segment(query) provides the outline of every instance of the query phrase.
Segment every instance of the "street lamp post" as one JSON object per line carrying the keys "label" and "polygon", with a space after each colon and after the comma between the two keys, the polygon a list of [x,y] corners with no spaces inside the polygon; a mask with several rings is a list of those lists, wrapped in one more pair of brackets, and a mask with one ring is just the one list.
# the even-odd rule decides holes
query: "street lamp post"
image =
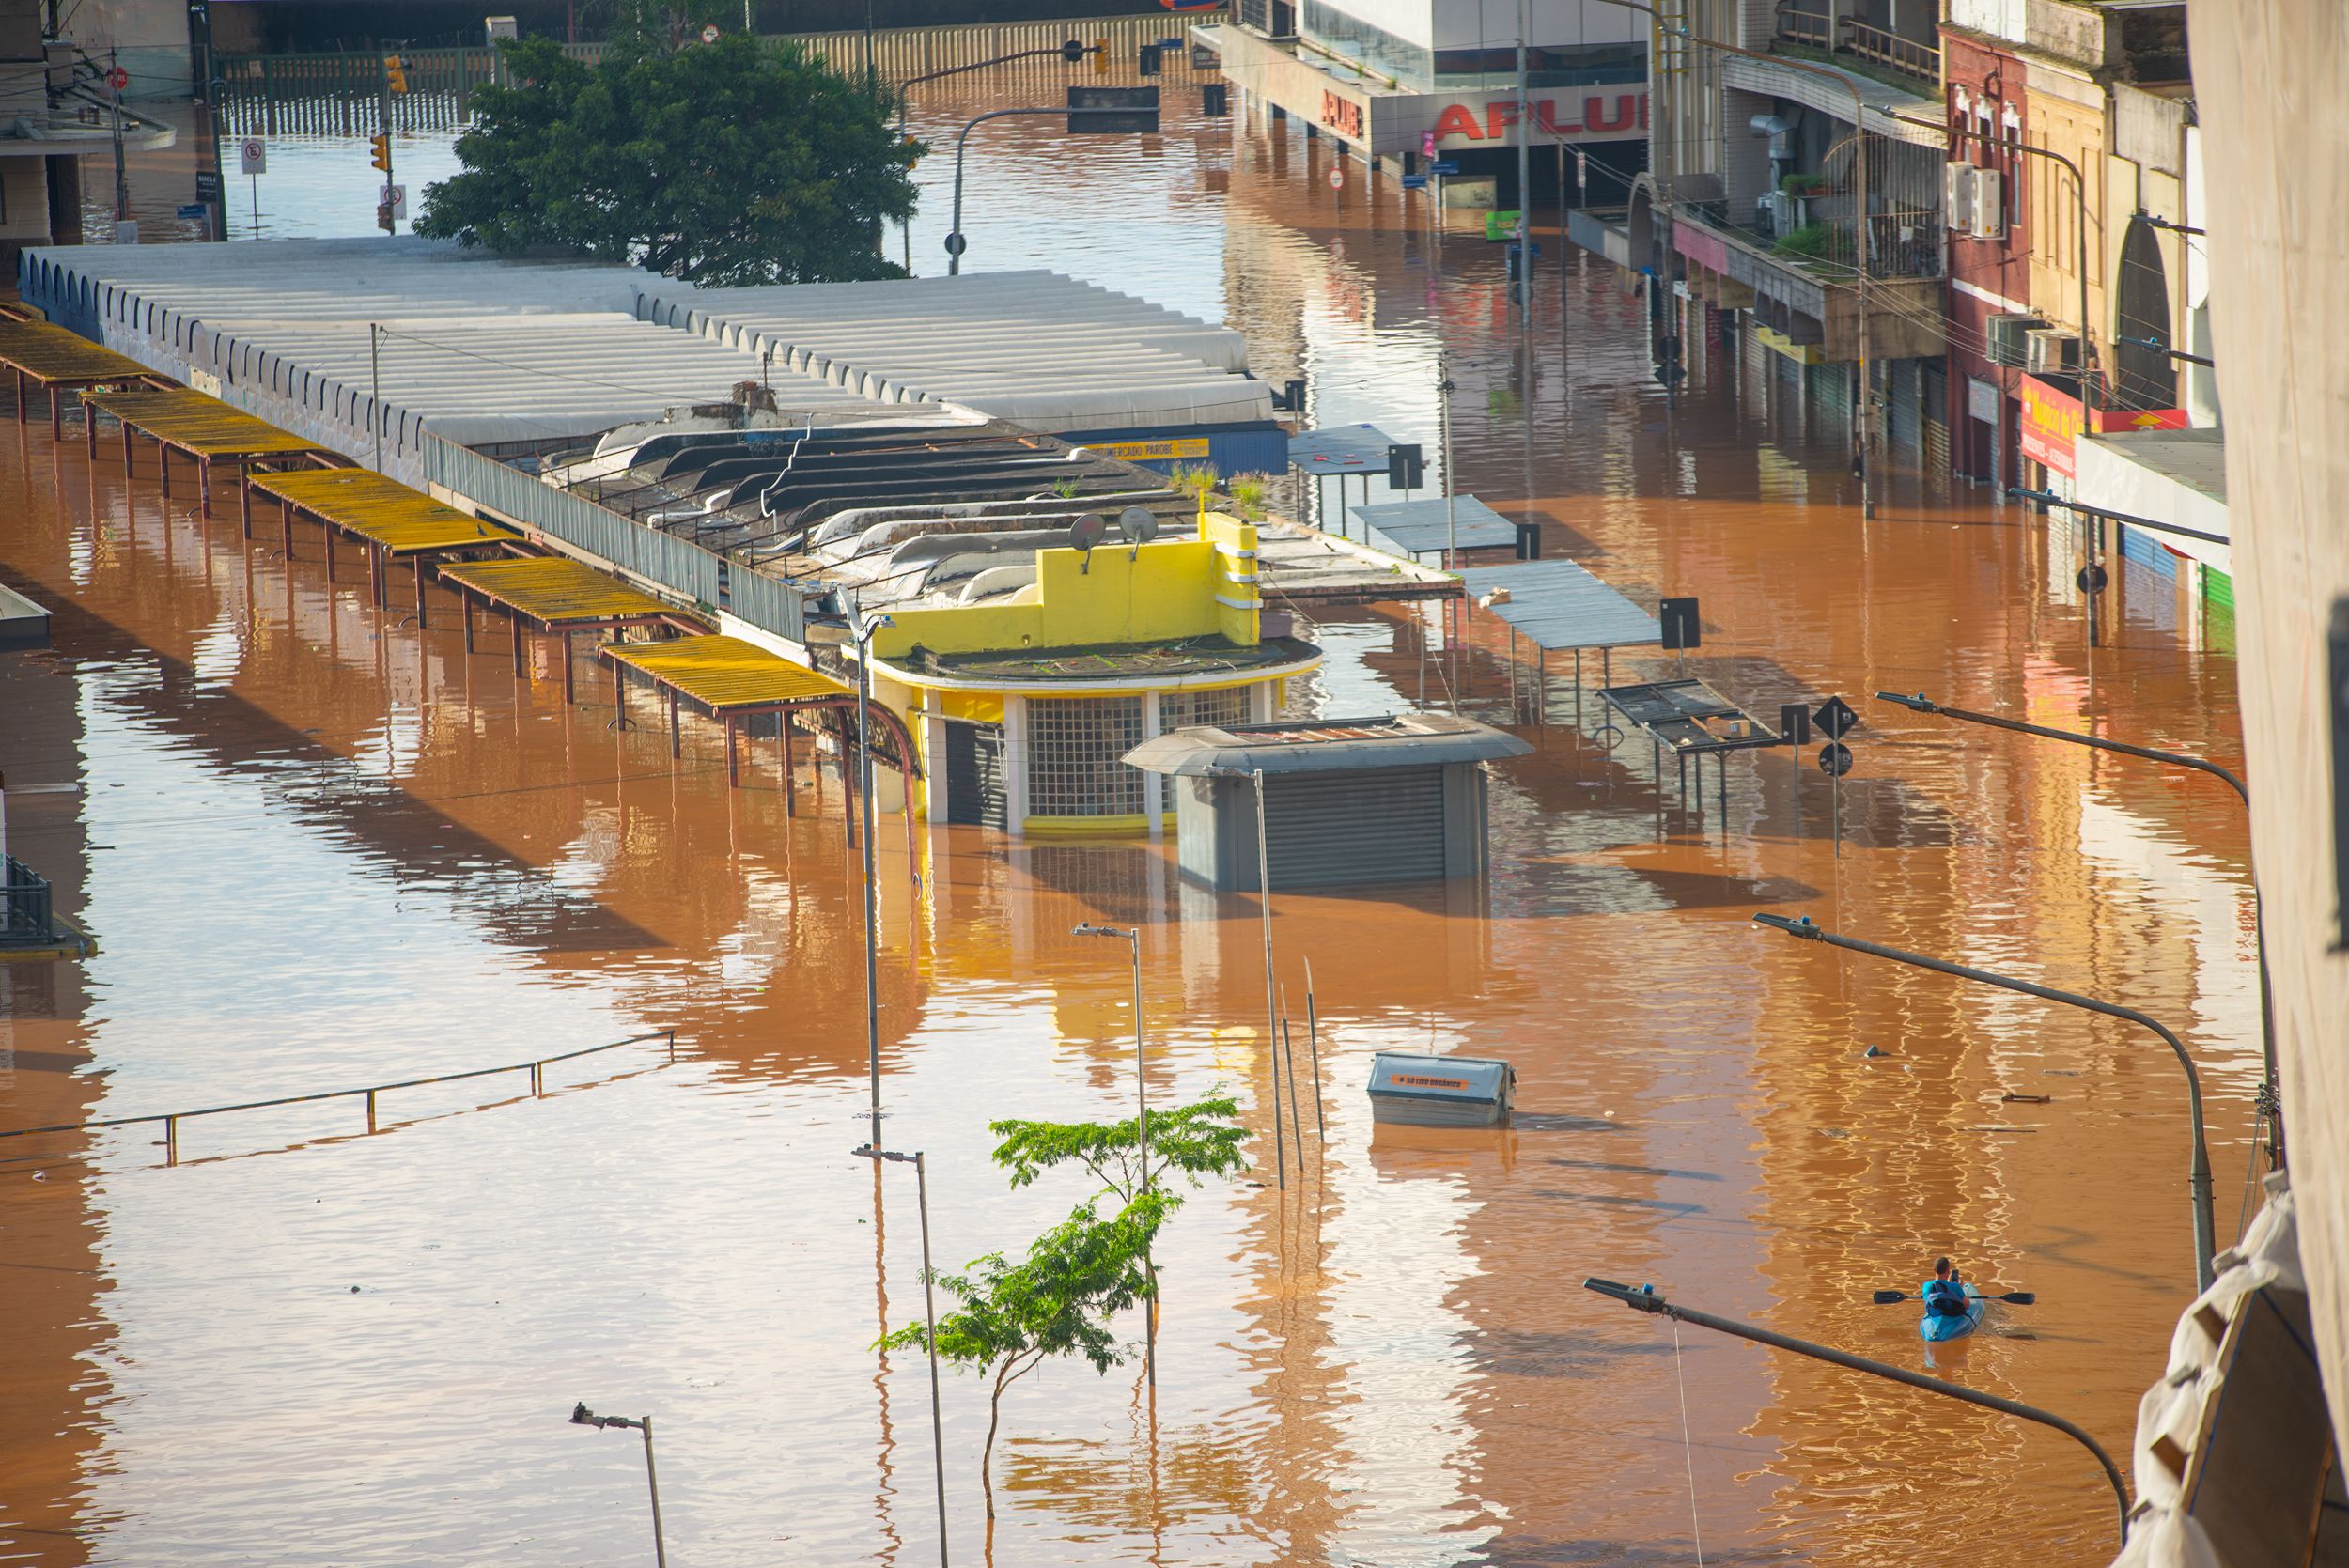
{"label": "street lamp post", "polygon": [[1038,116],[1132,116],[1144,111],[1130,108],[1023,107],[997,110],[978,116],[964,125],[957,133],[952,213],[946,245],[950,257],[949,275],[957,275],[967,241],[961,227],[965,155],[969,133],[980,124],[1003,117]]}
{"label": "street lamp post", "polygon": [[908,1154],[883,1150],[868,1143],[852,1151],[855,1156],[879,1161],[913,1164],[916,1173],[922,1243],[926,1320],[933,1423],[935,1484],[940,1537],[940,1568],[948,1568],[948,1531],[943,1468],[940,1369],[937,1346],[930,1234],[927,1219],[926,1157],[923,1150]]}
{"label": "street lamp post", "polygon": [[[857,768],[863,862],[863,901],[871,1142],[878,1146],[880,1137],[880,1074],[879,1048],[877,868],[874,843],[875,820],[869,728],[871,638],[879,630],[894,626],[894,618],[883,613],[865,621],[854,598],[849,604],[850,621],[857,646]],[[904,809],[912,810],[909,798]]]}
{"label": "street lamp post", "polygon": [[1280,1074],[1279,1035],[1274,974],[1265,775],[1261,768],[1248,769],[1212,765],[1204,770],[1209,776],[1232,779],[1252,779],[1256,802],[1255,824],[1258,852],[1259,899],[1262,920],[1268,1020],[1268,1058],[1272,1069],[1272,1096],[1275,1117],[1276,1171],[1279,1188],[1285,1191],[1285,1153],[1279,1135]]}
{"label": "street lamp post", "polygon": [[2131,1501],[2119,1470],[2107,1452],[2079,1426],[2049,1412],[1921,1374],[1677,1304],[1657,1294],[1651,1285],[1636,1288],[1591,1277],[1583,1281],[1585,1289],[1614,1298],[1636,1311],[1674,1319],[1937,1394],[2052,1428],[2083,1445],[2097,1460],[2117,1498],[2122,1543],[2125,1543]]}
{"label": "street lamp post", "polygon": [[[1152,1189],[1147,1113],[1143,995],[1138,928],[1124,929],[1081,922],[1073,928],[1072,935],[1121,939],[1129,944],[1132,968],[1138,1133],[1142,1195],[1147,1196]],[[1145,1363],[1148,1385],[1156,1390],[1155,1322],[1158,1312],[1154,1260],[1151,1249],[1145,1245],[1145,1274],[1150,1282],[1150,1295],[1145,1306]]]}
{"label": "street lamp post", "polygon": [[2184,1045],[2171,1031],[2141,1012],[2089,997],[1826,931],[1805,917],[1799,920],[1760,912],[1752,917],[1754,923],[1806,939],[2007,989],[2133,1022],[2154,1032],[2171,1048],[2186,1076],[2192,1143],[2189,1178],[2198,1291],[2207,1290],[2215,1279],[2213,1261],[2215,1251],[2212,1177],[2206,1143],[2202,1100],[2197,1070]]}
{"label": "street lamp post", "polygon": [[[2232,771],[2198,756],[2037,725],[1999,716],[1945,706],[1919,693],[1908,695],[1880,691],[1875,696],[1916,711],[2110,752],[2204,773],[2221,781],[2234,792],[2248,814],[2250,802],[2244,781]],[[2271,1125],[2271,1166],[2284,1165],[2285,1136],[2278,1088],[2279,1079],[2263,926],[2263,912],[2254,870],[2253,884],[2255,939],[2260,996],[2263,1076],[2271,1105],[2264,1108]]]}
{"label": "street lamp post", "polygon": [[570,1423],[601,1428],[632,1428],[641,1430],[646,1463],[652,1522],[655,1533],[657,1568],[665,1568],[666,1561],[659,1501],[653,1441],[653,1419],[648,1415],[634,1419],[617,1416],[597,1416],[579,1401],[569,1418]]}
{"label": "street lamp post", "polygon": [[[950,67],[909,77],[896,85],[897,132],[901,145],[909,139],[907,88],[959,74],[1031,58],[1058,54],[1067,63],[1074,64],[1087,54],[1098,52],[1076,39],[1068,39],[1060,44],[1014,52],[965,65]],[[901,240],[908,247],[907,264],[910,269],[910,218],[901,223]]]}

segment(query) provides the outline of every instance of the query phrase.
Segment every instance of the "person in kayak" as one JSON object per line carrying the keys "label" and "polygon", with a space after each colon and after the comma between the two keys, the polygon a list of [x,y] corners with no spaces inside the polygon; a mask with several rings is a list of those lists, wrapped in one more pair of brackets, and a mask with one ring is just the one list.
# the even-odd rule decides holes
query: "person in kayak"
{"label": "person in kayak", "polygon": [[1968,1293],[1950,1259],[1946,1256],[1936,1259],[1934,1277],[1921,1287],[1920,1298],[1928,1313],[1940,1316],[1964,1316],[1968,1311]]}

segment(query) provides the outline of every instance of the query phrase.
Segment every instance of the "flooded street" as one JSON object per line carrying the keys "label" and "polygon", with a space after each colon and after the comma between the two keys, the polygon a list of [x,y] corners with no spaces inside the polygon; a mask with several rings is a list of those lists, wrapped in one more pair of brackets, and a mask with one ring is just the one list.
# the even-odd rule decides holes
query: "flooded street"
{"label": "flooded street", "polygon": [[[988,1121],[1128,1112],[1134,1029],[1124,949],[1069,936],[1080,920],[1140,924],[1153,1104],[1234,1089],[1256,1136],[1248,1180],[1198,1191],[1160,1240],[1159,1381],[1051,1361],[1007,1397],[991,1544],[979,1505],[982,1381],[949,1374],[943,1409],[955,1555],[1005,1564],[1581,1564],[1913,1561],[1922,1542],[2067,1566],[2109,1559],[2112,1502],[2089,1455],[2043,1429],[1632,1312],[1579,1287],[1589,1274],[1921,1370],[1913,1306],[1871,1306],[1949,1253],[1985,1288],[2036,1291],[1935,1371],[2073,1419],[2119,1452],[2192,1284],[2185,1084],[2168,1050],[2139,1029],[1763,931],[1756,910],[2126,1003],[2177,1029],[2203,1071],[2221,1246],[2237,1231],[2260,1062],[2245,820],[2208,779],[1890,708],[1880,689],[2240,764],[2232,630],[2118,560],[2102,647],[2090,648],[2071,556],[2026,510],[1898,473],[1866,522],[1847,459],[1760,365],[1696,347],[1676,411],[1650,376],[1642,306],[1608,266],[1548,236],[1529,321],[1510,304],[1499,245],[1432,234],[1391,184],[1329,186],[1325,150],[1202,117],[1185,79],[1159,138],[1071,141],[1042,118],[974,132],[965,194],[970,271],[1047,266],[1245,331],[1257,376],[1308,380],[1312,425],[1370,421],[1438,459],[1438,354],[1449,356],[1458,483],[1631,597],[1699,596],[1704,630],[1686,667],[1760,715],[1841,692],[1863,717],[1838,809],[1808,753],[1739,753],[1687,801],[1639,747],[1579,740],[1567,660],[1549,664],[1546,714],[1498,619],[1470,619],[1460,708],[1539,743],[1493,769],[1494,870],[1486,882],[1275,896],[1277,977],[1299,1016],[1311,963],[1324,1090],[1276,1181],[1258,906],[1184,885],[1173,844],[1020,842],[971,827],[879,831],[884,1136],[929,1156],[930,1228],[941,1268],[1026,1243],[1084,1194],[1075,1177],[1008,1190]],[[788,818],[769,740],[730,791],[718,728],[689,723],[679,762],[647,706],[625,725],[600,675],[566,706],[550,644],[518,680],[497,637],[470,658],[451,615],[424,629],[326,578],[314,532],[241,534],[82,443],[0,424],[0,577],[55,611],[52,648],[0,657],[8,851],[43,871],[101,949],[84,961],[0,965],[0,1130],[163,1112],[514,1063],[657,1031],[676,1036],[520,1076],[384,1094],[373,1137],[355,1099],[179,1123],[173,1167],[152,1126],[0,1141],[0,1563],[570,1563],[640,1560],[647,1526],[638,1438],[568,1425],[571,1404],[658,1419],[662,1517],[678,1564],[927,1562],[936,1550],[925,1363],[869,1347],[922,1312],[912,1179],[850,1157],[867,1131],[860,897],[836,774],[806,767]],[[1433,617],[1391,608],[1299,628],[1330,655],[1294,702],[1335,717],[1446,701]],[[1363,1090],[1374,1051],[1430,1048],[1513,1060],[1521,1114],[1508,1133],[1374,1132]],[[364,231],[372,183],[357,141],[273,165],[259,193],[265,234]],[[1037,85],[917,90],[925,206],[903,242],[920,272],[942,272],[954,127]],[[1617,655],[1614,673],[1667,672],[1668,656]]]}

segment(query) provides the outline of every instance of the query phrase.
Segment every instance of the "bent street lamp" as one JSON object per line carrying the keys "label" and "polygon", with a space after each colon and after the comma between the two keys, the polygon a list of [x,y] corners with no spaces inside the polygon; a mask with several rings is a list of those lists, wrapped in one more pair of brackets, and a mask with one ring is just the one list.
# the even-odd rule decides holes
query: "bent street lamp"
{"label": "bent street lamp", "polygon": [[2131,1500],[2116,1465],[2103,1448],[2079,1426],[2049,1412],[1921,1374],[1677,1304],[1656,1294],[1652,1285],[1635,1288],[1606,1280],[1589,1277],[1583,1287],[1622,1302],[1636,1311],[1674,1319],[1964,1402],[2052,1428],[2073,1438],[2095,1456],[2118,1501],[2121,1536],[2125,1545]]}
{"label": "bent street lamp", "polygon": [[659,1503],[653,1444],[653,1421],[649,1415],[634,1419],[617,1416],[597,1416],[583,1402],[577,1402],[568,1419],[571,1423],[599,1428],[641,1429],[646,1463],[652,1521],[655,1533],[657,1568],[665,1568],[666,1562]]}
{"label": "bent street lamp", "polygon": [[2215,1278],[2212,1176],[2206,1144],[2202,1101],[2197,1070],[2182,1041],[2169,1029],[2141,1012],[2085,996],[1826,931],[1805,917],[1800,920],[1757,912],[1753,922],[1798,938],[2007,989],[2133,1022],[2155,1033],[2172,1049],[2186,1076],[2192,1146],[2189,1177],[2198,1293],[2208,1289]]}
{"label": "bent street lamp", "polygon": [[[1146,1092],[1143,997],[1138,928],[1125,929],[1081,922],[1072,929],[1072,935],[1121,939],[1129,943],[1132,967],[1138,1132],[1142,1193],[1146,1196],[1151,1190]],[[1145,1246],[1145,1272],[1151,1282],[1151,1295],[1145,1305],[1145,1362],[1147,1381],[1151,1389],[1156,1390],[1155,1327],[1158,1307],[1155,1285],[1155,1269],[1150,1249]]]}
{"label": "bent street lamp", "polygon": [[[1879,691],[1876,698],[1921,712],[2136,757],[2197,771],[2217,778],[2234,792],[2248,814],[2250,804],[2247,787],[2238,775],[2202,757],[2037,725],[1995,715],[1948,707],[1926,697],[1921,692],[1911,695]],[[2271,1164],[2279,1167],[2285,1163],[2285,1139],[2279,1088],[2279,1080],[2264,935],[2263,908],[2254,870],[2252,889],[2260,1000],[2264,1090],[2268,1104],[2263,1107],[2272,1128]]]}
{"label": "bent street lamp", "polygon": [[940,1568],[948,1568],[948,1535],[942,1452],[942,1423],[934,1303],[933,1269],[927,1216],[926,1158],[923,1150],[910,1154],[887,1151],[867,1143],[851,1151],[854,1156],[874,1160],[878,1171],[879,1161],[911,1164],[915,1169],[922,1239],[926,1319],[933,1422],[935,1486],[940,1533]]}

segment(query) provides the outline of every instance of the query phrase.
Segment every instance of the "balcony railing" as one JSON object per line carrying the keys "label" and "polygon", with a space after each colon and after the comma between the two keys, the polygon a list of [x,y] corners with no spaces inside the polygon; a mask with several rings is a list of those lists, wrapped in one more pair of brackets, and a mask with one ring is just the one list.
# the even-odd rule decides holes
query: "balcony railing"
{"label": "balcony railing", "polygon": [[1904,74],[1937,85],[1940,79],[1940,53],[1938,49],[1847,18],[1842,23],[1844,34],[1841,51],[1888,67]]}
{"label": "balcony railing", "polygon": [[1940,52],[1935,45],[1916,41],[1847,17],[1838,19],[1831,28],[1828,15],[1783,3],[1777,8],[1775,36],[1778,40],[1870,61],[1922,82],[1938,84],[1940,77]]}
{"label": "balcony railing", "polygon": [[13,857],[0,857],[0,946],[43,945],[54,940],[51,884]]}

